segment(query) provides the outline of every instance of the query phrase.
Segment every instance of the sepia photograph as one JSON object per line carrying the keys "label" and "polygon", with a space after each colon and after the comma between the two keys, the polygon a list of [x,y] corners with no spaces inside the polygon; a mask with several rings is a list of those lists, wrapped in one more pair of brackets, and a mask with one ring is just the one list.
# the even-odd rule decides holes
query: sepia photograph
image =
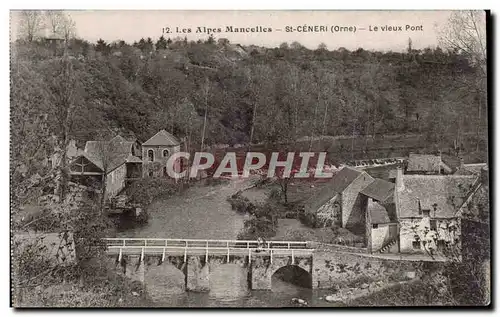
{"label": "sepia photograph", "polygon": [[16,308],[238,308],[477,307],[491,307],[490,169],[492,128],[490,85],[491,15],[489,10],[365,11],[291,10],[10,10],[10,306]]}

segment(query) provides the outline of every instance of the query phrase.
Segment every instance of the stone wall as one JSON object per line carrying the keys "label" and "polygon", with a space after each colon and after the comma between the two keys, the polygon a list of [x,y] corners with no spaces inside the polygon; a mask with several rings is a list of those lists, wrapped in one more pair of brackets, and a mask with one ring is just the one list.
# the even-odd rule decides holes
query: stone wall
{"label": "stone wall", "polygon": [[[162,177],[164,172],[163,168],[166,167],[166,162],[167,164],[168,159],[172,154],[180,151],[180,145],[171,147],[149,146],[143,146],[142,150],[143,168],[143,176],[146,177],[148,176],[150,171],[153,171],[153,177]],[[151,162],[147,152],[150,150],[152,150],[154,154],[154,160],[155,161]],[[166,157],[163,156],[163,150],[168,150],[168,156]],[[159,166],[159,168],[156,167]]]}
{"label": "stone wall", "polygon": [[[426,248],[428,252],[428,246],[430,234],[429,233],[431,226],[431,221],[435,221],[437,230],[433,231],[435,234],[436,240],[441,240],[459,249],[461,241],[461,230],[460,219],[453,218],[445,219],[432,219],[428,217],[421,217],[423,218],[404,219],[400,219],[400,253],[426,253]],[[437,242],[433,242],[434,249],[438,248]]]}
{"label": "stone wall", "polygon": [[336,195],[317,210],[317,216],[318,222],[324,225],[330,225],[334,224],[339,226],[343,225],[342,224],[341,201],[339,195]]}
{"label": "stone wall", "polygon": [[279,269],[286,266],[290,265],[295,265],[299,267],[308,273],[312,274],[312,260],[310,257],[306,258],[295,258],[293,263],[291,257],[280,257],[274,258],[271,264],[270,258],[264,257],[257,257],[252,259],[251,270],[251,288],[255,290],[267,290],[271,289],[272,279],[273,274]]}
{"label": "stone wall", "polygon": [[366,282],[372,281],[397,280],[403,279],[406,275],[419,275],[423,266],[422,262],[413,262],[397,260],[391,260],[376,258],[360,254],[359,255],[339,252],[315,252],[312,277],[313,281],[313,288],[325,289],[330,288],[341,287],[361,281]]}
{"label": "stone wall", "polygon": [[372,225],[371,232],[371,251],[374,252],[379,250],[386,245],[393,239],[397,237],[397,229],[398,225],[395,223],[393,224],[378,224],[376,229]]}
{"label": "stone wall", "polygon": [[107,198],[110,198],[114,196],[120,192],[125,186],[126,170],[126,164],[123,164],[108,174],[106,180],[106,194]]}

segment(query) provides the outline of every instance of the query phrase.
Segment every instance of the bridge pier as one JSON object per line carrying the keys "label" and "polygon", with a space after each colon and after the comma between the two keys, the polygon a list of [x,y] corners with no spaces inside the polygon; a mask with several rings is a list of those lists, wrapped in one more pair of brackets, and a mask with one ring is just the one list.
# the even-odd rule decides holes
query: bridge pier
{"label": "bridge pier", "polygon": [[127,277],[133,280],[138,281],[144,283],[144,273],[145,275],[144,261],[140,261],[142,257],[139,255],[128,255],[122,257],[121,261],[117,264],[120,271]]}
{"label": "bridge pier", "polygon": [[210,270],[210,262],[205,261],[205,256],[187,256],[186,283],[186,290],[190,291],[199,292],[208,292],[210,288],[209,278]]}

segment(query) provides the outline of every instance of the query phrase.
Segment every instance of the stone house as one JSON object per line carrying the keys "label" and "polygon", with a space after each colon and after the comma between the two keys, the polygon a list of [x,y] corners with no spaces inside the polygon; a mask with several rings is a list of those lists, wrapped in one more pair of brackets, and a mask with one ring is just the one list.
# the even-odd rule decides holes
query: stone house
{"label": "stone house", "polygon": [[132,170],[140,170],[142,162],[139,157],[133,154],[138,154],[136,141],[127,141],[119,135],[109,141],[87,141],[85,147],[84,151],[80,151],[69,165],[70,173],[71,177],[74,181],[88,185],[101,186],[103,179],[103,175],[106,175],[106,199],[112,198],[121,192],[125,187],[127,176],[130,176]]}
{"label": "stone house", "polygon": [[142,144],[143,177],[168,177],[166,165],[168,158],[173,154],[180,151],[181,147],[181,143],[180,140],[171,134],[164,130],[161,130],[148,140]]}
{"label": "stone house", "polygon": [[405,175],[399,168],[395,186],[395,197],[396,212],[399,223],[400,253],[416,253],[439,252],[443,251],[448,247],[455,247],[460,250],[461,240],[461,219],[457,212],[465,202],[473,189],[478,178],[474,176],[448,175]]}
{"label": "stone house", "polygon": [[362,209],[366,211],[366,233],[367,247],[370,252],[374,252],[378,251],[383,252],[388,251],[392,253],[398,251],[398,243],[399,227],[397,219],[394,201],[394,183],[389,182],[381,179],[375,179],[360,192],[362,201]]}
{"label": "stone house", "polygon": [[359,195],[361,191],[375,179],[365,172],[351,167],[345,167],[333,176],[333,177],[321,190],[318,194],[307,200],[304,206],[306,212],[315,213],[319,222],[326,224],[334,224],[347,229],[357,234],[365,234],[366,217],[363,207],[363,199]]}

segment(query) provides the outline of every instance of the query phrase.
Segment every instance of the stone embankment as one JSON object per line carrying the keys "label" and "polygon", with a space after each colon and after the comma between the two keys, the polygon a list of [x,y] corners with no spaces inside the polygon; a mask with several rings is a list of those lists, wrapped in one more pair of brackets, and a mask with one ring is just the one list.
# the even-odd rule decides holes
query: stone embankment
{"label": "stone embankment", "polygon": [[357,287],[351,287],[343,288],[339,290],[335,293],[324,297],[324,300],[331,303],[340,302],[347,305],[352,301],[365,296],[391,288],[398,285],[404,284],[413,283],[420,279],[415,277],[414,272],[408,272],[407,277],[412,280],[400,281],[390,283],[382,281],[378,281],[370,283],[364,283]]}

